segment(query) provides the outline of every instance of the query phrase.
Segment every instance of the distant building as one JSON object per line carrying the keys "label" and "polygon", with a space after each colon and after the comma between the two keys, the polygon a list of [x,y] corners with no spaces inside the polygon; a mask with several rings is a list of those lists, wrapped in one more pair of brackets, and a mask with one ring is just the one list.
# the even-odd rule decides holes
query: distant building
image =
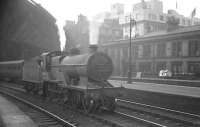
{"label": "distant building", "polygon": [[66,23],[63,29],[64,29],[66,38],[66,41],[65,50],[68,50],[72,48],[79,48],[82,54],[83,53],[88,51],[89,41],[89,21],[88,21],[86,16],[80,15],[78,16],[78,20],[76,24],[74,21],[66,21]]}
{"label": "distant building", "polygon": [[[132,11],[133,11],[131,15],[132,17],[132,19],[136,20],[136,26],[133,26],[133,34],[137,34],[137,36],[139,36],[144,35],[149,33],[158,31],[165,30],[167,26],[165,22],[166,21],[166,17],[163,13],[163,5],[161,1],[157,0],[151,0],[149,1],[144,1],[133,5]],[[125,16],[123,32],[124,34],[124,38],[128,38],[130,33],[129,34],[130,25],[129,27],[130,18],[130,14],[126,16]]]}
{"label": "distant building", "polygon": [[97,22],[101,23],[105,20],[103,19],[111,19],[111,12],[103,12],[99,13],[93,17],[93,20]]}
{"label": "distant building", "polygon": [[[167,25],[168,17],[172,17],[172,16],[179,20],[178,26],[182,27],[200,24],[200,19],[196,18],[190,19],[192,18],[187,18],[182,15],[178,14],[177,12],[173,10],[169,10],[167,14],[163,13],[163,5],[162,1],[158,0],[151,0],[149,1],[143,1],[139,3],[133,5],[132,12],[131,17],[132,15],[132,19],[136,20],[136,26],[133,26],[133,34],[140,36],[154,32],[162,31],[167,29]],[[120,23],[123,24],[123,37],[125,38],[129,38],[130,34],[129,36],[130,26],[129,27],[130,22],[130,14],[120,18]]]}
{"label": "distant building", "polygon": [[65,46],[65,50],[67,50],[75,47],[76,45],[75,41],[77,40],[75,40],[76,38],[75,39],[76,34],[74,33],[77,33],[75,21],[73,21],[67,20],[65,23],[64,29],[65,33],[66,41]]}
{"label": "distant building", "polygon": [[99,42],[100,44],[105,43],[109,41],[118,40],[122,38],[123,36],[123,31],[122,27],[119,23],[119,20],[117,19],[104,19],[104,21],[99,28]]}
{"label": "distant building", "polygon": [[124,4],[118,3],[114,3],[116,4],[112,4],[111,7],[111,18],[118,18],[122,16],[124,16]]}
{"label": "distant building", "polygon": [[169,70],[173,76],[179,76],[200,75],[200,25],[199,27],[200,20],[197,18],[193,18],[193,19],[185,17],[179,14],[173,10],[169,10],[167,14],[163,13],[163,5],[161,1],[157,0],[151,0],[149,1],[143,1],[137,4],[133,4],[133,11],[131,15],[129,14],[123,17],[119,17],[119,22],[122,26],[123,32],[123,39],[112,39],[112,35],[109,35],[109,30],[113,27],[105,23],[102,24],[103,28],[99,29],[105,32],[100,32],[105,37],[100,41],[101,49],[108,54],[109,54],[113,61],[114,65],[114,71],[113,75],[120,76],[127,76],[129,67],[129,47],[130,42],[129,38],[130,34],[130,17],[136,21],[136,25],[132,25],[132,36],[136,35],[136,38],[132,38],[132,55],[132,61],[131,61],[133,76],[136,76],[136,72],[142,72],[142,76],[147,77],[157,77],[161,69],[162,70]]}
{"label": "distant building", "polygon": [[184,16],[179,14],[174,10],[168,10],[167,16],[173,16],[179,19],[179,24],[180,26],[184,26],[199,25],[200,23],[200,19],[198,18],[192,17],[194,18],[188,17],[184,17]]}
{"label": "distant building", "polygon": [[[183,76],[200,75],[200,25],[194,26],[189,26],[169,31],[162,31],[141,36],[136,38],[132,40],[132,66],[133,76],[135,76],[137,72],[142,72],[143,77],[157,77],[160,70],[168,70],[172,72],[173,76]],[[114,71],[113,75],[120,76],[127,76],[128,72],[129,58],[129,38],[124,40],[112,41],[104,43],[101,45],[104,51],[110,55],[113,61],[114,65]]]}
{"label": "distant building", "polygon": [[98,43],[102,43],[113,40],[117,40],[123,38],[123,31],[122,26],[119,22],[120,17],[123,17],[124,15],[124,4],[118,3],[116,3],[111,5],[111,10],[110,12],[106,12],[100,13],[92,18],[100,24],[98,36]]}
{"label": "distant building", "polygon": [[42,7],[38,4],[32,1],[24,0],[1,0],[0,3],[0,13],[1,17],[0,24],[0,59],[1,61],[8,60],[15,60],[19,59],[30,58],[39,55],[44,52],[54,51],[56,50],[60,50],[60,44],[58,32],[58,29],[55,23],[56,21],[54,17]]}
{"label": "distant building", "polygon": [[98,22],[104,22],[104,19],[119,19],[119,18],[124,16],[124,4],[118,3],[114,3],[116,4],[112,4],[110,10],[110,12],[102,12],[94,16],[93,19]]}

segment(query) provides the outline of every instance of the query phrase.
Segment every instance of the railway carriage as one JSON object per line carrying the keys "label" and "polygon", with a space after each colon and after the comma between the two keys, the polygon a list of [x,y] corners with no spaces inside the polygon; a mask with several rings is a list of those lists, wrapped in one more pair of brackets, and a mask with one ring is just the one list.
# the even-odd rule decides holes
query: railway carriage
{"label": "railway carriage", "polygon": [[0,62],[0,78],[6,80],[11,81],[15,80],[15,81],[17,80],[18,81],[22,79],[23,68],[24,60],[17,60],[15,61],[8,61]]}

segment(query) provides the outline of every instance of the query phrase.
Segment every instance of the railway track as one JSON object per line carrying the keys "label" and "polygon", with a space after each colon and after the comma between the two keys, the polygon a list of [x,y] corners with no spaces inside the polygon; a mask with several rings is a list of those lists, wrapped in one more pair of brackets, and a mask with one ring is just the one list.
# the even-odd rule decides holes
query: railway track
{"label": "railway track", "polygon": [[[119,99],[117,99],[117,104],[120,106],[117,106],[117,110],[113,113],[109,112],[105,110],[102,110],[104,111],[93,114],[85,114],[82,112],[86,117],[89,117],[105,123],[107,126],[122,127],[130,127],[134,126],[145,127],[149,126],[154,127],[183,127],[198,126],[200,125],[199,120],[198,121],[199,116],[194,114],[189,113],[185,113],[177,111],[176,110],[174,115],[174,111],[169,109],[164,110],[164,108],[137,103],[130,101]],[[25,92],[23,89],[12,87],[11,86],[7,88],[17,91]],[[192,123],[191,120],[193,117],[198,119],[194,119]],[[177,118],[178,113],[182,113]],[[185,115],[186,115],[188,116],[186,117],[191,119],[186,119]]]}
{"label": "railway track", "polygon": [[151,121],[153,123],[152,126],[155,123],[164,127],[164,126],[168,127],[166,126],[172,127],[170,126],[177,127],[187,127],[200,126],[200,116],[195,114],[184,112],[174,110],[160,107],[143,104],[131,101],[129,101],[121,99],[117,99],[118,106],[117,111],[118,112],[122,114],[133,116],[138,118],[138,117],[142,119],[143,120]]}
{"label": "railway track", "polygon": [[[101,112],[93,114],[85,114],[85,115],[89,117],[97,120],[101,122],[103,122],[109,125],[109,126],[116,127],[130,127],[135,126],[146,127],[150,125],[157,127],[164,127],[166,126],[156,125],[156,123],[152,123],[149,121],[142,120],[139,118],[135,118],[137,117],[130,116],[117,112],[112,113],[106,110],[102,110]],[[9,86],[3,86],[6,88],[11,90],[25,92],[23,89]],[[76,110],[80,113],[84,114],[85,113],[82,111],[78,110]]]}
{"label": "railway track", "polygon": [[139,122],[144,124],[148,126],[157,127],[168,127],[159,123],[154,122],[150,120],[145,119],[134,115],[128,114],[130,113],[125,113],[121,111],[115,111],[115,113],[121,115],[130,119],[132,119]]}
{"label": "railway track", "polygon": [[99,119],[99,120],[112,123],[112,126],[115,127],[167,127],[165,126],[164,126],[160,124],[159,124],[146,120],[130,115],[120,112],[116,111],[117,112],[112,112],[112,113],[108,111],[104,110],[102,111],[100,112],[102,113],[89,114],[93,116],[94,116],[95,119]]}
{"label": "railway track", "polygon": [[[69,119],[69,121],[76,121],[77,122],[79,127],[94,127],[92,126],[99,127],[105,127],[103,126],[110,127],[123,127],[119,125],[108,120],[102,119],[92,114],[86,114],[84,111],[80,110],[75,110],[74,108],[67,105],[63,105],[61,106],[58,104],[60,103],[50,101],[53,106],[54,104],[55,103],[56,103],[57,107],[56,108],[63,111],[61,112],[64,113],[64,117],[63,115],[58,113],[62,118],[68,119],[68,115],[70,114],[70,118],[72,117],[72,119],[73,120]],[[20,98],[26,94],[25,90],[21,89],[22,88],[17,88],[15,84],[13,85],[15,86],[11,86],[12,84],[8,85],[10,86],[3,85],[1,84],[0,86],[3,91],[7,91],[8,92],[17,95],[15,96],[20,96]],[[43,101],[42,104],[41,104],[37,102],[34,102],[34,100],[30,100],[34,103],[38,103],[38,104],[38,105],[42,105],[46,108],[47,105],[43,105]],[[75,113],[70,113],[66,116],[65,117],[65,112],[71,112],[69,111],[73,112],[77,112]],[[32,95],[36,98],[37,95]],[[79,117],[76,119],[77,118],[73,118],[73,116],[75,117]],[[27,97],[28,98],[30,97],[26,95]],[[37,98],[39,99],[42,97]],[[50,104],[49,108],[51,106]],[[86,125],[84,124],[87,123]],[[28,100],[30,99],[26,99]],[[46,102],[45,100],[44,102]],[[49,109],[48,107],[47,109]],[[55,112],[54,110],[53,112]]]}
{"label": "railway track", "polygon": [[14,101],[15,101],[16,105],[18,105],[21,110],[22,108],[24,112],[40,127],[51,127],[49,126],[56,127],[76,127],[76,125],[69,122],[48,111],[28,101],[18,97],[10,93],[0,90],[0,93],[13,99],[11,100]]}

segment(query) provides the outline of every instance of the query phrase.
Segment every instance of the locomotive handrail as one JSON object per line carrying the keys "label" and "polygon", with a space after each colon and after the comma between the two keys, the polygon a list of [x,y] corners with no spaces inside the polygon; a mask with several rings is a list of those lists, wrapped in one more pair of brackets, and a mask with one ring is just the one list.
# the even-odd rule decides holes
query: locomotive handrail
{"label": "locomotive handrail", "polygon": [[85,64],[67,64],[65,65],[51,65],[51,67],[60,67],[73,66],[88,66]]}

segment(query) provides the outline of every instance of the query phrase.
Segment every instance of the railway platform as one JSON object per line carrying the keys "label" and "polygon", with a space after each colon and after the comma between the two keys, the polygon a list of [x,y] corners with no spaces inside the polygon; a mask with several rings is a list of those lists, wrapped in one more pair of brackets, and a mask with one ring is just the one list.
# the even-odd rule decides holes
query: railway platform
{"label": "railway platform", "polygon": [[191,87],[187,86],[173,85],[162,84],[154,83],[138,82],[132,82],[132,84],[127,84],[127,82],[125,81],[113,80],[109,80],[109,82],[115,86],[122,86],[128,89],[132,89],[136,90],[152,92],[159,93],[161,93],[173,95],[183,96],[195,98],[200,98],[200,87]]}
{"label": "railway platform", "polygon": [[[135,82],[133,81],[138,82],[153,83],[163,84],[172,85],[184,86],[195,87],[200,87],[200,80],[196,79],[185,79],[187,78],[183,79],[179,79],[165,78],[152,78],[142,77],[138,78],[136,77],[132,77],[132,81]],[[120,80],[127,81],[127,77],[115,76],[113,76],[109,79],[116,80]]]}
{"label": "railway platform", "polygon": [[26,115],[15,105],[11,102],[4,98],[5,97],[0,96],[0,126],[3,127],[37,127],[37,125]]}

